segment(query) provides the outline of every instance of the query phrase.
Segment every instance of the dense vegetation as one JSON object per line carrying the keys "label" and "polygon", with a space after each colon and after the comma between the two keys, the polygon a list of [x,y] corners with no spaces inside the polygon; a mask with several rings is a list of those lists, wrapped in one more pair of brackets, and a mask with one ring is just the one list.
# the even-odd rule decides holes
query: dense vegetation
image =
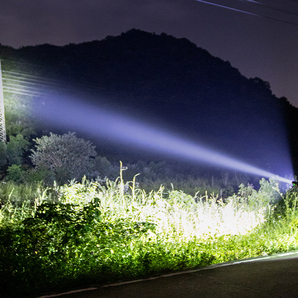
{"label": "dense vegetation", "polygon": [[[115,182],[107,180],[104,187],[98,182],[91,182],[84,179],[81,183],[74,182],[64,185],[45,188],[40,184],[32,185],[26,189],[11,182],[1,186],[1,197],[6,201],[0,210],[0,279],[1,295],[22,297],[96,284],[103,284],[117,281],[150,276],[172,271],[189,269],[226,261],[282,252],[298,248],[297,205],[297,189],[291,189],[285,195],[281,194],[275,181],[262,180],[258,192],[251,187],[240,186],[238,193],[222,200],[207,193],[191,196],[181,191],[168,190],[161,186],[158,191],[147,192],[137,187],[135,178],[128,188],[122,179],[122,169],[120,176]],[[20,197],[15,198],[14,192]]]}
{"label": "dense vegetation", "polygon": [[[279,99],[272,95],[269,84],[257,78],[247,79],[228,63],[214,57],[185,39],[176,39],[165,34],[156,35],[134,29],[117,37],[108,37],[104,40],[61,47],[46,45],[16,49],[0,46],[0,58],[4,59],[3,66],[7,143],[0,146],[0,295],[23,297],[93,284],[99,284],[160,274],[164,272],[194,268],[220,262],[298,249],[297,188],[287,189],[273,180],[268,181],[236,172],[148,155],[130,147],[123,147],[107,142],[104,138],[88,141],[77,125],[77,134],[65,131],[65,127],[56,127],[45,122],[36,111],[42,108],[46,109],[52,102],[44,102],[44,97],[30,94],[27,82],[35,82],[37,76],[46,79],[44,92],[51,92],[48,78],[61,79],[77,86],[92,89],[99,97],[77,92],[86,102],[125,111],[164,126],[191,140],[211,145],[254,164],[273,171],[282,167],[289,137],[294,163],[297,167],[297,110],[284,98]],[[21,76],[17,81],[20,86],[15,93],[9,91],[9,77]],[[51,89],[58,86],[56,80]]]}

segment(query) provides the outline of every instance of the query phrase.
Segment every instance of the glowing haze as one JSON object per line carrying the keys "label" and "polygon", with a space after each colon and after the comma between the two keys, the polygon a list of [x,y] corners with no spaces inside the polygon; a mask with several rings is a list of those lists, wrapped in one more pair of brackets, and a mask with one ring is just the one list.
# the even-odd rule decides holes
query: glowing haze
{"label": "glowing haze", "polygon": [[[38,109],[37,113],[42,117],[43,121],[50,122],[62,128],[87,134],[92,135],[97,138],[104,138],[120,145],[123,144],[132,146],[153,152],[166,154],[178,158],[191,160],[195,162],[211,164],[268,178],[273,177],[278,180],[287,183],[291,183],[291,180],[277,176],[280,173],[271,173],[223,154],[211,149],[204,147],[200,144],[188,140],[173,133],[168,132],[159,127],[136,120],[110,110],[101,108],[97,105],[92,104],[80,101],[72,97],[57,95],[45,100],[42,108]],[[285,156],[281,157],[285,159],[288,175],[292,176],[293,174],[289,157],[289,152],[285,152]]]}

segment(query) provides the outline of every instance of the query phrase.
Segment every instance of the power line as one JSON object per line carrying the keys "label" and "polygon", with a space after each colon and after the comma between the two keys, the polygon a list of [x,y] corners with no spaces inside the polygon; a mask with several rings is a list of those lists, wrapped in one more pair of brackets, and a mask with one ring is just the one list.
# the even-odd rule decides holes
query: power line
{"label": "power line", "polygon": [[298,16],[298,14],[293,12],[288,11],[274,7],[266,5],[258,1],[246,0],[237,0],[242,2],[244,1],[254,4],[258,6],[259,6],[270,9],[276,11],[284,13],[291,15]]}
{"label": "power line", "polygon": [[[251,15],[262,18],[267,19],[273,20],[275,21],[284,23],[296,26],[298,26],[298,23],[296,23],[289,21],[283,20],[273,17],[265,16],[258,14],[235,8],[230,6],[218,4],[216,3],[203,0],[195,0],[195,1],[211,5],[226,9]],[[285,12],[284,10],[283,12]]]}
{"label": "power line", "polygon": [[294,23],[290,21],[282,20],[275,18],[267,16],[259,16],[266,19],[272,20],[283,23],[291,25],[298,26],[298,23]]}
{"label": "power line", "polygon": [[243,13],[255,16],[259,16],[258,15],[247,11],[234,8],[229,6],[223,5],[222,5],[215,3],[207,1],[201,0],[196,0],[197,2],[201,2],[207,4],[219,7],[231,10]]}

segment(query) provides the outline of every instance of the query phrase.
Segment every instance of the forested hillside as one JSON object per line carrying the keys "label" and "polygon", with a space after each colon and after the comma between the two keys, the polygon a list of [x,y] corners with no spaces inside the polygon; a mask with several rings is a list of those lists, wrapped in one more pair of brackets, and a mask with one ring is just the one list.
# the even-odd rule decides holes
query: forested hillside
{"label": "forested hillside", "polygon": [[[104,105],[149,119],[153,124],[158,124],[187,138],[239,159],[272,171],[282,169],[284,162],[283,157],[288,151],[288,138],[291,149],[291,155],[297,170],[298,167],[298,109],[290,105],[286,98],[278,98],[272,94],[269,83],[259,78],[246,78],[228,62],[215,57],[186,39],[178,39],[165,34],[157,35],[134,29],[115,37],[109,36],[103,40],[62,46],[44,45],[29,46],[16,49],[0,46],[0,56],[4,70],[25,73],[47,79],[60,80],[74,86],[76,90],[88,90],[92,96],[83,99],[99,105]],[[131,158],[137,158],[129,144],[126,148],[117,146],[117,142],[111,144],[97,139],[92,141],[99,144],[102,152],[111,155],[131,154]],[[6,93],[6,98],[19,97],[23,95],[13,95]],[[146,159],[138,149],[138,157]],[[36,95],[33,100],[40,103]],[[48,131],[53,131],[52,127],[47,127]]]}

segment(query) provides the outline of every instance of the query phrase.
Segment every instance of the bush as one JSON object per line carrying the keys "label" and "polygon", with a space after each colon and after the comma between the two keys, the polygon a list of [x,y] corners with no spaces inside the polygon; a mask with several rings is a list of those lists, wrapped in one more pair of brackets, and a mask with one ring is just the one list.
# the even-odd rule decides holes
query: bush
{"label": "bush", "polygon": [[103,179],[105,177],[109,178],[110,180],[114,180],[118,177],[119,173],[119,166],[114,164],[112,165],[110,161],[105,157],[100,156],[96,156],[95,161],[95,168],[94,166],[95,171],[93,172],[93,176],[97,178],[98,177],[102,178]]}
{"label": "bush", "polygon": [[11,181],[18,183],[19,183],[23,181],[24,171],[20,165],[12,164],[14,165],[9,166],[7,172],[6,180]]}
{"label": "bush", "polygon": [[276,217],[284,217],[289,219],[289,217],[293,217],[297,218],[298,202],[298,187],[294,187],[289,190],[286,193],[281,200],[280,199],[276,205],[275,216]]}
{"label": "bush", "polygon": [[53,291],[65,291],[89,285],[116,282],[120,280],[135,279],[162,274],[171,271],[189,269],[232,260],[276,253],[297,249],[298,243],[298,224],[296,208],[297,189],[290,189],[286,195],[286,216],[268,217],[266,213],[266,206],[273,208],[271,204],[280,194],[275,181],[262,181],[260,190],[254,190],[251,185],[240,187],[238,194],[234,195],[225,202],[205,193],[203,197],[193,197],[181,191],[173,190],[164,196],[164,188],[147,193],[140,189],[136,189],[134,179],[130,193],[124,193],[122,188],[123,180],[107,181],[104,188],[96,181],[89,181],[84,178],[82,183],[76,182],[43,190],[31,187],[26,190],[34,200],[33,206],[11,204],[17,197],[24,198],[26,193],[11,182],[1,184],[0,197],[9,197],[9,201],[0,210],[0,279],[1,297],[23,297],[27,294],[35,297]]}
{"label": "bush", "polygon": [[71,179],[75,179],[79,180],[90,171],[91,171],[94,165],[94,159],[96,155],[95,147],[92,143],[81,138],[77,138],[74,133],[69,132],[68,134],[60,135],[50,133],[50,136],[45,136],[35,139],[36,144],[36,149],[32,150],[31,159],[33,164],[38,168],[43,167],[53,174],[55,180],[59,183],[64,183]]}
{"label": "bush", "polygon": [[30,147],[30,143],[23,135],[19,134],[15,135],[17,136],[9,136],[9,141],[7,144],[6,153],[8,158],[9,164],[14,164],[21,165],[23,162],[23,156],[26,151]]}
{"label": "bush", "polygon": [[[125,248],[125,244],[130,244],[135,239],[146,233],[149,229],[153,230],[155,225],[148,222],[133,222],[128,219],[118,218],[113,221],[105,221],[101,213],[99,200],[95,199],[85,205],[80,205],[58,203],[54,204],[45,202],[38,206],[34,215],[23,220],[17,225],[7,225],[0,227],[0,286],[2,290],[15,294],[19,297],[30,292],[45,290],[49,287],[58,288],[61,283],[71,283],[74,287],[80,275],[89,274],[90,269],[86,264],[91,263],[97,258],[105,263],[107,253],[112,254],[117,251],[117,247]],[[12,285],[19,284],[16,288]]]}

